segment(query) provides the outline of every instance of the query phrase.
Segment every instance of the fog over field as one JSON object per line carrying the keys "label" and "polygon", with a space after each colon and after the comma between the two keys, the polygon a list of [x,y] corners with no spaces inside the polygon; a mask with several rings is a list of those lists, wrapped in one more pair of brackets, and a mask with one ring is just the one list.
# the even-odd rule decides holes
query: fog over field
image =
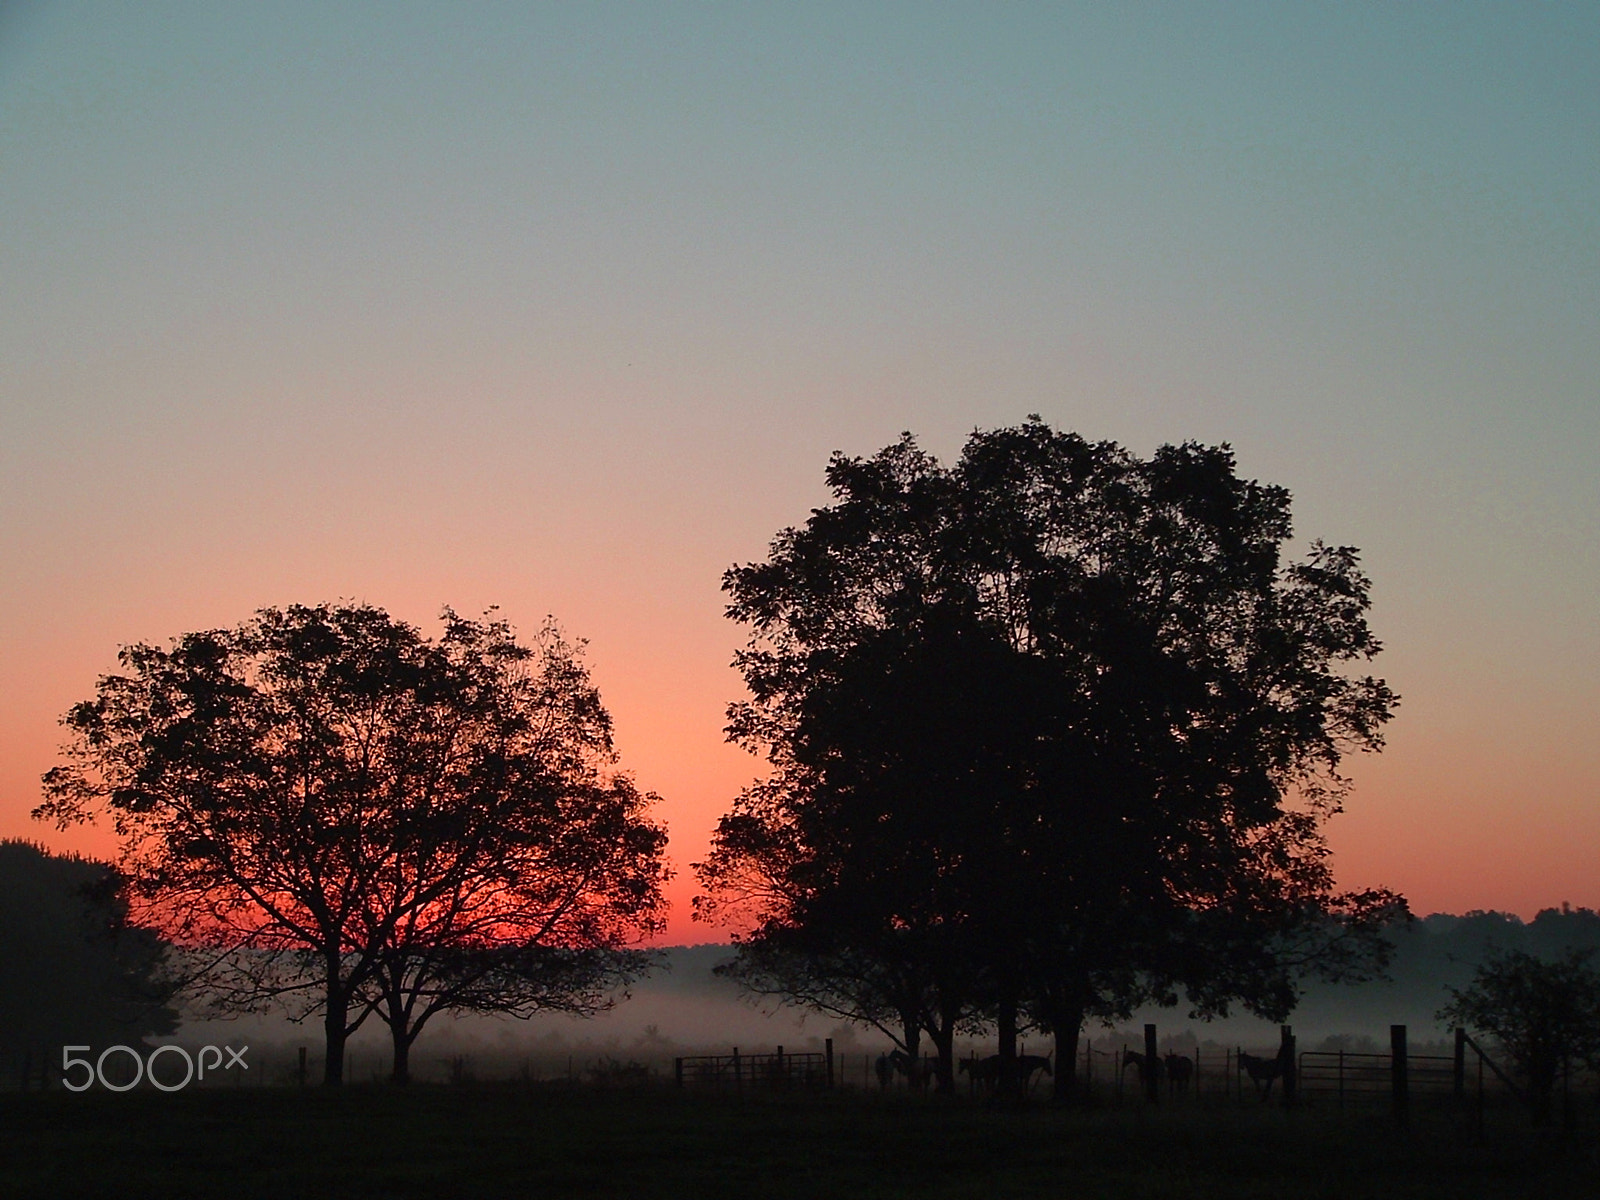
{"label": "fog over field", "polygon": [[[705,944],[663,950],[664,966],[637,983],[612,1009],[588,1020],[554,1013],[523,1021],[478,1017],[439,1017],[426,1028],[414,1051],[420,1079],[447,1079],[453,1070],[492,1079],[525,1071],[544,1077],[568,1071],[591,1076],[635,1062],[665,1073],[673,1056],[699,1053],[768,1052],[780,1044],[789,1052],[819,1051],[830,1037],[839,1056],[875,1055],[891,1045],[879,1030],[781,1004],[771,998],[750,998],[712,969],[733,957],[731,945]],[[1407,1024],[1417,1053],[1450,1033],[1434,1016],[1448,998],[1447,988],[1464,986],[1487,950],[1497,947],[1549,954],[1570,946],[1600,948],[1600,914],[1588,909],[1546,909],[1530,922],[1502,913],[1434,914],[1393,933],[1397,949],[1389,980],[1355,985],[1312,984],[1290,1020],[1303,1049],[1339,1045],[1349,1050],[1386,1048],[1390,1024]],[[1277,1026],[1242,1013],[1211,1022],[1191,1019],[1184,1006],[1146,1009],[1115,1030],[1092,1024],[1084,1032],[1096,1047],[1107,1050],[1141,1041],[1143,1022],[1156,1022],[1163,1045],[1269,1048],[1279,1040]],[[311,1019],[299,1027],[276,1017],[187,1022],[173,1040],[188,1044],[249,1042],[256,1061],[277,1078],[293,1070],[298,1047],[304,1045],[313,1064],[320,1054],[320,1030]],[[354,1038],[352,1079],[367,1079],[387,1062],[388,1046],[381,1027],[367,1027]],[[963,1053],[993,1053],[992,1037],[965,1038]],[[1049,1037],[1033,1030],[1024,1040],[1036,1053],[1049,1050]],[[848,1071],[861,1071],[865,1059],[845,1058]]]}

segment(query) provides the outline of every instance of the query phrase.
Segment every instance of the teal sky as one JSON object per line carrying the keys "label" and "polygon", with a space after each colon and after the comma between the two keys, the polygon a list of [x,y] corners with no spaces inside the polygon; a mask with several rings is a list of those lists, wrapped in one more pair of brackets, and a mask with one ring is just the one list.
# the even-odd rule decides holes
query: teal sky
{"label": "teal sky", "polygon": [[468,611],[496,602],[525,629],[551,611],[586,638],[630,768],[662,795],[682,875],[753,763],[720,742],[738,631],[721,617],[720,574],[820,502],[828,452],[871,453],[908,428],[944,457],[971,431],[1040,413],[1053,424],[1149,452],[1166,440],[1231,441],[1245,473],[1290,487],[1301,532],[1362,547],[1376,590],[1383,671],[1405,698],[1386,754],[1357,768],[1359,791],[1331,833],[1345,881],[1399,886],[1423,909],[1600,903],[1600,144],[1600,6],[1585,4],[740,5],[136,4],[5,4],[0,31],[0,836],[25,833],[62,710],[87,695],[121,643],[238,621],[259,605],[360,597],[424,623],[446,602]]}

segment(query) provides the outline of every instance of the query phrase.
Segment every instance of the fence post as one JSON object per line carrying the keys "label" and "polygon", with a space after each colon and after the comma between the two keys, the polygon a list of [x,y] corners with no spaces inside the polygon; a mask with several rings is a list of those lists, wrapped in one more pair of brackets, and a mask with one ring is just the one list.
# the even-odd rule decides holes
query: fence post
{"label": "fence post", "polygon": [[1144,1025],[1145,1067],[1143,1072],[1147,1099],[1152,1103],[1159,1103],[1159,1082],[1157,1078],[1157,1026],[1151,1022]]}
{"label": "fence post", "polygon": [[1394,1114],[1398,1124],[1407,1124],[1409,1095],[1408,1088],[1408,1070],[1407,1027],[1402,1024],[1391,1025],[1391,1077]]}
{"label": "fence post", "polygon": [[1343,1111],[1345,1098],[1344,1075],[1344,1051],[1342,1045],[1338,1051],[1338,1102],[1340,1111]]}
{"label": "fence post", "polygon": [[1569,1054],[1564,1052],[1562,1058],[1562,1102],[1563,1116],[1562,1120],[1563,1132],[1570,1135],[1575,1127],[1575,1118],[1571,1101],[1570,1086],[1571,1063]]}
{"label": "fence post", "polygon": [[787,1082],[784,1064],[784,1054],[782,1045],[777,1045],[776,1050],[775,1069],[773,1075],[773,1083],[775,1087],[783,1087]]}
{"label": "fence post", "polygon": [[306,1047],[302,1046],[298,1048],[298,1087],[305,1088],[307,1079],[307,1051]]}
{"label": "fence post", "polygon": [[1453,1092],[1454,1099],[1459,1102],[1464,1099],[1465,1089],[1465,1074],[1466,1030],[1457,1026],[1454,1031]]}
{"label": "fence post", "polygon": [[1285,1107],[1291,1107],[1295,1104],[1297,1095],[1297,1074],[1296,1041],[1290,1025],[1284,1025],[1280,1027],[1281,1040],[1279,1053],[1282,1064],[1283,1088],[1283,1100]]}
{"label": "fence post", "polygon": [[734,1079],[736,1095],[742,1095],[741,1061],[738,1047],[736,1045],[733,1049],[733,1061]]}
{"label": "fence post", "polygon": [[1474,1049],[1477,1054],[1477,1136],[1478,1144],[1484,1144],[1485,1138],[1484,1107],[1484,1057],[1481,1050],[1474,1043]]}
{"label": "fence post", "polygon": [[675,1078],[676,1086],[681,1089],[684,1085],[683,1057],[677,1057],[675,1060]]}
{"label": "fence post", "polygon": [[826,1086],[831,1090],[834,1086],[834,1044],[832,1038],[826,1038],[825,1043],[826,1077]]}

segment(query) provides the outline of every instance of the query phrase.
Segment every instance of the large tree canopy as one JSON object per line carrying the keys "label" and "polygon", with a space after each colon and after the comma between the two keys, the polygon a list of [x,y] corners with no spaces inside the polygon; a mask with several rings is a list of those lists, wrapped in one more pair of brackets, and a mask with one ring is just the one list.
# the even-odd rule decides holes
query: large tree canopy
{"label": "large tree canopy", "polygon": [[204,976],[213,996],[241,1006],[301,995],[301,1015],[321,1011],[327,1040],[326,1081],[342,1079],[344,1039],[373,1011],[390,1025],[397,1079],[404,1080],[409,1045],[430,1015],[451,1007],[524,1014],[540,1006],[592,1010],[607,988],[642,969],[643,957],[624,948],[660,924],[665,831],[645,816],[650,799],[614,772],[610,720],[575,648],[551,625],[525,647],[502,620],[467,620],[446,609],[437,641],[371,607],[343,605],[263,610],[240,627],[185,635],[166,649],[140,643],[120,652],[124,673],[100,679],[95,698],[70,710],[67,761],[45,776],[46,800],[35,815],[64,823],[110,813],[145,917],[210,965]]}
{"label": "large tree canopy", "polygon": [[[1283,561],[1291,530],[1288,492],[1238,477],[1229,447],[1166,446],[1144,461],[1120,447],[1054,431],[1035,418],[1020,427],[973,434],[958,464],[945,468],[906,437],[868,460],[834,456],[827,475],[836,502],[774,539],[768,560],[728,571],[729,616],[752,627],[750,645],[737,659],[752,698],[731,708],[730,736],[769,758],[772,776],[737,799],[700,870],[705,916],[731,909],[754,921],[748,983],[814,998],[817,972],[793,967],[806,944],[824,962],[852,962],[852,949],[983,964],[982,982],[946,969],[968,992],[935,1001],[952,1021],[975,1004],[988,1005],[999,1025],[1003,1063],[1011,1057],[1019,1012],[1054,1030],[1069,1052],[1084,1018],[1185,991],[1200,1012],[1221,1012],[1232,999],[1271,1015],[1292,1005],[1297,967],[1358,974],[1382,956],[1372,926],[1401,903],[1387,892],[1336,896],[1320,825],[1338,809],[1349,786],[1339,767],[1350,751],[1376,749],[1397,699],[1381,680],[1345,669],[1380,650],[1365,618],[1369,586],[1353,549],[1312,543],[1300,562]],[[945,1057],[949,1027],[924,1023]]]}

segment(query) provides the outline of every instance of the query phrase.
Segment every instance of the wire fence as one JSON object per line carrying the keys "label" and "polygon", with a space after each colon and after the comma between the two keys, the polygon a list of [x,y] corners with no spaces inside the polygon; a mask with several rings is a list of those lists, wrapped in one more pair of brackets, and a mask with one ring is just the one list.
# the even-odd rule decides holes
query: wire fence
{"label": "wire fence", "polygon": [[739,1092],[747,1088],[772,1090],[798,1088],[813,1089],[835,1086],[835,1063],[832,1042],[829,1038],[823,1052],[786,1053],[781,1045],[772,1053],[741,1054],[736,1046],[730,1055],[687,1056],[674,1059],[674,1076],[677,1087],[709,1088]]}
{"label": "wire fence", "polygon": [[[1554,1095],[1529,1096],[1526,1081],[1461,1030],[1455,1031],[1454,1054],[1410,1053],[1405,1026],[1392,1026],[1390,1053],[1336,1048],[1297,1052],[1291,1029],[1283,1027],[1278,1047],[1169,1046],[1152,1056],[1156,1032],[1151,1025],[1140,1043],[1120,1034],[1080,1039],[1070,1088],[1063,1088],[1053,1055],[1026,1055],[1019,1090],[1023,1099],[1070,1098],[1091,1104],[1252,1105],[1274,1101],[1315,1111],[1388,1110],[1404,1124],[1414,1102],[1468,1121],[1483,1140],[1490,1113],[1535,1111],[1537,1120],[1592,1124],[1600,1097],[1600,1075],[1578,1062],[1563,1062]],[[831,1038],[820,1051],[767,1050],[639,1059],[589,1054],[412,1056],[412,1076],[420,1083],[464,1086],[485,1083],[603,1087],[673,1086],[739,1096],[838,1089],[964,1096],[979,1101],[998,1093],[997,1057],[965,1045],[943,1078],[936,1056],[854,1051],[837,1055]],[[176,1091],[188,1088],[295,1088],[321,1084],[323,1063],[314,1046],[139,1045],[97,1047],[0,1047],[0,1088],[10,1091]],[[356,1085],[389,1081],[393,1057],[372,1046],[348,1049],[343,1080]]]}

